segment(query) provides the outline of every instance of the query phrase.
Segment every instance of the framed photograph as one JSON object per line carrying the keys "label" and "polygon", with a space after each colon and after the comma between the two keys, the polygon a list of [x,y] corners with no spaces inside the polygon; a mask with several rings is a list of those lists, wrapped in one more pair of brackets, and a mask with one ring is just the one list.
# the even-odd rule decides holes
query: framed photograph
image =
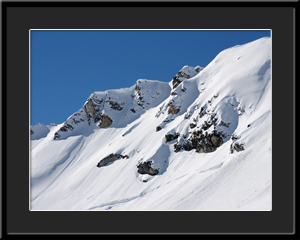
{"label": "framed photograph", "polygon": [[161,3],[89,2],[27,2],[2,2],[2,9],[2,206],[2,238],[21,236],[76,236],[90,238],[106,235],[195,235],[216,238],[226,236],[240,239],[249,235],[266,237],[274,235],[286,239],[300,237],[295,222],[298,213],[296,209],[295,116],[296,42],[296,18],[298,3],[254,3],[173,2]]}

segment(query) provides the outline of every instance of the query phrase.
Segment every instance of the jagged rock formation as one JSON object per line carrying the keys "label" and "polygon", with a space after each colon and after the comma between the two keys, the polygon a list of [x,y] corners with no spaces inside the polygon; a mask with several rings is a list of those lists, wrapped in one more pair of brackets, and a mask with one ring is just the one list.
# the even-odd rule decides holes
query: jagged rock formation
{"label": "jagged rock formation", "polygon": [[157,105],[167,97],[171,89],[168,83],[158,82],[160,81],[143,80],[141,79],[137,81],[135,85],[129,88],[120,90],[110,90],[103,92],[95,92],[88,98],[83,107],[71,116],[64,122],[62,127],[58,131],[54,133],[54,140],[67,138],[78,133],[80,134],[80,129],[85,128],[87,124],[92,128],[96,126],[104,128],[114,125],[116,118],[119,125],[123,120],[125,118],[124,122],[128,121],[132,121],[137,118],[148,109]]}
{"label": "jagged rock formation", "polygon": [[215,150],[223,144],[223,141],[222,134],[217,132],[213,132],[212,134],[202,134],[201,131],[195,131],[193,135],[181,144],[179,143],[174,144],[174,150],[175,152],[179,152],[180,150],[191,151],[192,149],[196,149],[196,152],[201,153],[207,153],[215,151]]}
{"label": "jagged rock formation", "polygon": [[156,128],[156,132],[160,131],[162,128],[163,127],[157,126]]}
{"label": "jagged rock formation", "polygon": [[245,150],[243,142],[242,144],[241,144],[233,142],[230,147],[230,152],[233,153],[234,151],[238,151],[237,152]]}
{"label": "jagged rock formation", "polygon": [[176,134],[169,134],[165,135],[165,141],[166,143],[174,140],[178,138],[180,134],[178,133],[174,133]]}
{"label": "jagged rock formation", "polygon": [[92,98],[89,98],[84,106],[84,108],[86,112],[88,119],[89,123],[92,116],[93,120],[94,118],[94,123],[96,123],[98,119],[97,117],[96,119],[96,114],[97,116],[98,112],[95,108],[95,106],[92,100],[90,99]]}
{"label": "jagged rock formation", "polygon": [[173,115],[177,114],[180,110],[180,108],[176,108],[172,103],[169,103],[168,107],[169,105],[168,114],[173,114]]}
{"label": "jagged rock formation", "polygon": [[101,128],[105,128],[111,125],[113,121],[112,120],[109,116],[105,115],[101,115],[100,120],[101,120],[99,126]]}
{"label": "jagged rock formation", "polygon": [[141,174],[148,174],[153,176],[158,174],[159,172],[159,170],[157,169],[153,169],[152,166],[152,162],[150,161],[146,162],[142,162],[138,164],[137,169],[138,167],[138,172]]}
{"label": "jagged rock formation", "polygon": [[116,154],[111,153],[113,154],[111,154],[108,156],[104,158],[98,162],[97,167],[101,167],[106,165],[111,162],[115,161],[122,158],[122,159],[127,158],[127,159],[130,158],[126,155]]}
{"label": "jagged rock formation", "polygon": [[184,79],[188,79],[194,76],[198,73],[203,69],[202,67],[198,66],[194,68],[187,66],[186,66],[183,68],[173,77],[172,82],[173,89],[177,88]]}

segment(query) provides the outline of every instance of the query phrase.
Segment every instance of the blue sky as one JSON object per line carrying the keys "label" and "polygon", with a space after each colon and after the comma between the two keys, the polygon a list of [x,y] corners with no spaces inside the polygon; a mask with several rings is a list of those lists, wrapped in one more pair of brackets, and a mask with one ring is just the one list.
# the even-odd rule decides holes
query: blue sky
{"label": "blue sky", "polygon": [[265,36],[271,36],[271,31],[264,30],[159,30],[50,30],[30,30],[30,60],[31,114],[31,125],[38,123],[48,124],[53,123],[59,124],[64,122],[67,118],[82,107],[86,100],[93,92],[119,88],[131,87],[139,79],[159,80],[165,82],[171,81],[173,77],[184,65],[205,67],[215,58],[218,53],[227,48],[247,43]]}

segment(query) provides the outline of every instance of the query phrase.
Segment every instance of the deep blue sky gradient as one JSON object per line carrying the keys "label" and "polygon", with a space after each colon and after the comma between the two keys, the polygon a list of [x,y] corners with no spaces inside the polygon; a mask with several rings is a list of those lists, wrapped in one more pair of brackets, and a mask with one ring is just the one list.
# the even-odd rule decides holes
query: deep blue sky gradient
{"label": "deep blue sky gradient", "polygon": [[159,80],[165,82],[171,81],[173,77],[184,65],[205,67],[215,58],[218,53],[227,48],[247,43],[266,36],[271,37],[271,31],[264,30],[161,30],[56,30],[30,30],[30,53],[31,121],[31,125],[38,123],[48,124],[53,123],[59,124],[64,122],[68,117],[81,108],[92,92],[120,88],[131,87],[139,79]]}

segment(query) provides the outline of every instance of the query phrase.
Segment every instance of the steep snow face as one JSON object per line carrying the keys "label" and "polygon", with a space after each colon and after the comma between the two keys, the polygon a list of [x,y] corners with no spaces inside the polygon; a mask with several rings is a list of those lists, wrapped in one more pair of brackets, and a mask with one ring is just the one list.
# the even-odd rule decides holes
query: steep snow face
{"label": "steep snow face", "polygon": [[184,66],[169,83],[140,79],[130,88],[93,93],[80,110],[68,118],[63,124],[43,127],[48,130],[31,141],[31,209],[36,210],[52,209],[61,210],[271,210],[271,88],[271,38],[263,38],[250,43],[224,50],[205,68]]}

